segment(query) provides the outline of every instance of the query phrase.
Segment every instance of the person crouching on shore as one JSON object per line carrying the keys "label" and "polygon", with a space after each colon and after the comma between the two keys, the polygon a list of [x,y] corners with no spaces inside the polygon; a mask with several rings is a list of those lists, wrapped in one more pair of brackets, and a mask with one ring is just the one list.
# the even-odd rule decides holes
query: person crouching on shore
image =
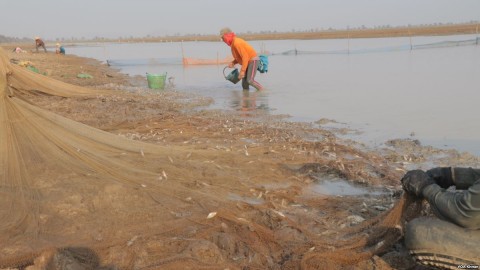
{"label": "person crouching on shore", "polygon": [[56,54],[60,54],[65,55],[65,49],[60,43],[56,43]]}

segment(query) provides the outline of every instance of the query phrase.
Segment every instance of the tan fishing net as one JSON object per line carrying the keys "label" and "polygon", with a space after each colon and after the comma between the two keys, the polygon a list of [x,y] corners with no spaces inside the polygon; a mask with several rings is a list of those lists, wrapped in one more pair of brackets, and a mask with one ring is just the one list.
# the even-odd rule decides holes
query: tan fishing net
{"label": "tan fishing net", "polygon": [[[28,95],[52,95],[65,97],[109,95],[110,91],[93,90],[60,82],[11,64],[4,51],[0,51],[0,268],[20,268],[33,265],[47,269],[63,269],[74,262],[85,269],[296,269],[316,269],[342,265],[354,265],[386,250],[401,237],[401,227],[407,201],[402,199],[388,212],[373,219],[331,235],[324,235],[303,223],[301,218],[307,211],[282,211],[282,206],[300,194],[300,188],[293,185],[268,192],[264,189],[258,196],[261,203],[242,201],[243,196],[264,179],[277,179],[281,183],[283,171],[273,168],[256,168],[251,156],[193,146],[164,146],[131,140],[73,121],[38,107],[28,100]],[[337,202],[322,198],[318,207],[331,207]],[[237,168],[239,163],[252,165],[252,172],[246,172]],[[315,205],[315,198],[304,204]],[[324,230],[319,222],[316,230]]]}
{"label": "tan fishing net", "polygon": [[[65,84],[8,63],[5,53],[1,50],[0,81],[0,180],[0,219],[0,266],[21,266],[24,258],[30,260],[44,250],[54,247],[83,246],[92,246],[92,242],[108,242],[117,239],[129,239],[141,233],[150,233],[147,229],[161,223],[160,230],[174,230],[183,228],[201,212],[204,220],[206,210],[191,205],[198,196],[206,197],[213,196],[192,190],[185,192],[181,179],[194,176],[184,170],[182,165],[189,164],[193,166],[209,159],[186,149],[167,148],[126,139],[65,118],[39,108],[24,100],[22,93],[31,92],[64,96],[82,96],[104,94],[108,93]],[[178,210],[186,206],[197,209],[186,219],[179,219],[172,215],[170,207]],[[210,164],[199,164],[198,168],[209,168]],[[120,218],[111,219],[112,215]],[[178,226],[178,221],[184,225]]]}

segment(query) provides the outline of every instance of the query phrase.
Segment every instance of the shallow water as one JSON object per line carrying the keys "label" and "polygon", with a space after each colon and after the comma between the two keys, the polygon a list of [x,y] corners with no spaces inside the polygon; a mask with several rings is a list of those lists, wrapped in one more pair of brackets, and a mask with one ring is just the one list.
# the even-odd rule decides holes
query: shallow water
{"label": "shallow water", "polygon": [[241,195],[231,193],[230,195],[229,193],[228,199],[234,201],[239,201],[247,203],[253,205],[258,205],[264,203],[264,200],[260,198],[255,198],[247,197],[239,196]]}
{"label": "shallow water", "polygon": [[331,180],[324,180],[319,182],[311,185],[309,189],[315,193],[330,196],[350,196],[373,195],[379,195],[384,194],[387,192],[376,190],[372,190],[371,188],[354,185],[345,180],[339,179],[335,179]]}
{"label": "shallow water", "polygon": [[269,57],[270,69],[268,74],[258,74],[256,79],[268,89],[262,92],[243,92],[240,84],[234,85],[223,78],[223,66],[184,66],[180,64],[182,55],[195,58],[221,59],[229,55],[229,48],[221,42],[149,43],[123,44],[111,44],[68,48],[68,53],[95,58],[104,61],[108,60],[121,64],[115,67],[128,74],[144,76],[146,72],[153,73],[168,73],[168,77],[173,77],[177,90],[213,97],[215,101],[211,108],[237,110],[246,117],[250,117],[260,110],[273,114],[288,114],[291,120],[313,122],[323,118],[332,119],[338,122],[334,127],[347,127],[362,131],[360,135],[351,134],[347,136],[374,146],[382,145],[386,140],[396,138],[411,138],[420,140],[421,144],[444,148],[453,148],[480,156],[480,117],[478,101],[480,97],[480,47],[476,45],[412,50],[404,49],[414,45],[443,41],[472,39],[477,36],[450,36],[445,37],[425,37],[373,39],[256,41],[250,43],[259,51],[264,48],[272,53],[279,53],[291,50],[325,52],[320,54],[280,55],[276,54]]}

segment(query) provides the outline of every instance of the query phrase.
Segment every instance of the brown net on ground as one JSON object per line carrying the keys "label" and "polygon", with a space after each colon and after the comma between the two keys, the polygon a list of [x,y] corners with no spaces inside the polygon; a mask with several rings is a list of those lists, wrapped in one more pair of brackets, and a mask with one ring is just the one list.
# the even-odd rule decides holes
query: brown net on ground
{"label": "brown net on ground", "polygon": [[405,222],[412,219],[420,214],[421,206],[420,201],[416,200],[412,197],[404,194],[394,207],[384,214],[362,223],[352,228],[340,231],[340,235],[336,235],[336,238],[330,240],[313,236],[312,241],[316,248],[304,256],[301,264],[303,269],[326,269],[335,265],[340,266],[353,266],[361,262],[371,258],[386,251],[403,236],[403,229]]}
{"label": "brown net on ground", "polygon": [[[101,91],[69,85],[25,70],[11,64],[3,51],[0,53],[0,268],[42,265],[47,269],[62,269],[62,265],[74,260],[88,268],[137,269],[233,269],[246,267],[250,269],[305,268],[317,268],[326,263],[352,265],[384,250],[398,239],[402,217],[408,216],[404,210],[410,204],[403,199],[388,213],[374,218],[357,227],[338,232],[333,236],[319,236],[317,226],[308,226],[304,221],[313,219],[294,207],[288,209],[288,204],[297,201],[302,188],[295,185],[270,191],[265,188],[254,196],[262,199],[263,203],[246,203],[241,200],[264,183],[296,182],[285,177],[288,172],[278,168],[276,163],[247,154],[247,149],[241,149],[241,153],[220,148],[208,149],[193,145],[175,145],[165,146],[126,139],[71,120],[35,106],[27,97],[35,93],[66,97],[108,95],[110,91]],[[315,201],[304,202],[315,210]],[[248,149],[252,153],[264,149]]]}

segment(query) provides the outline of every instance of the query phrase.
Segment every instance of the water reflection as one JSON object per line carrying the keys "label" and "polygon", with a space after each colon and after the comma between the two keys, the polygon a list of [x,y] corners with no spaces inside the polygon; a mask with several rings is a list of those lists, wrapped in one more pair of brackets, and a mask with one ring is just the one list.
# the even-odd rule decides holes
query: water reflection
{"label": "water reflection", "polygon": [[232,91],[231,102],[231,108],[239,112],[241,116],[246,117],[256,117],[261,114],[265,115],[264,114],[268,113],[269,109],[268,102],[268,94],[263,91],[258,91],[240,90],[238,91]]}
{"label": "water reflection", "polygon": [[369,187],[365,187],[352,184],[350,182],[340,179],[333,179],[331,180],[325,180],[315,184],[311,185],[311,189],[314,193],[326,195],[331,196],[350,196],[373,195],[380,195],[385,194],[385,191],[377,190]]}

